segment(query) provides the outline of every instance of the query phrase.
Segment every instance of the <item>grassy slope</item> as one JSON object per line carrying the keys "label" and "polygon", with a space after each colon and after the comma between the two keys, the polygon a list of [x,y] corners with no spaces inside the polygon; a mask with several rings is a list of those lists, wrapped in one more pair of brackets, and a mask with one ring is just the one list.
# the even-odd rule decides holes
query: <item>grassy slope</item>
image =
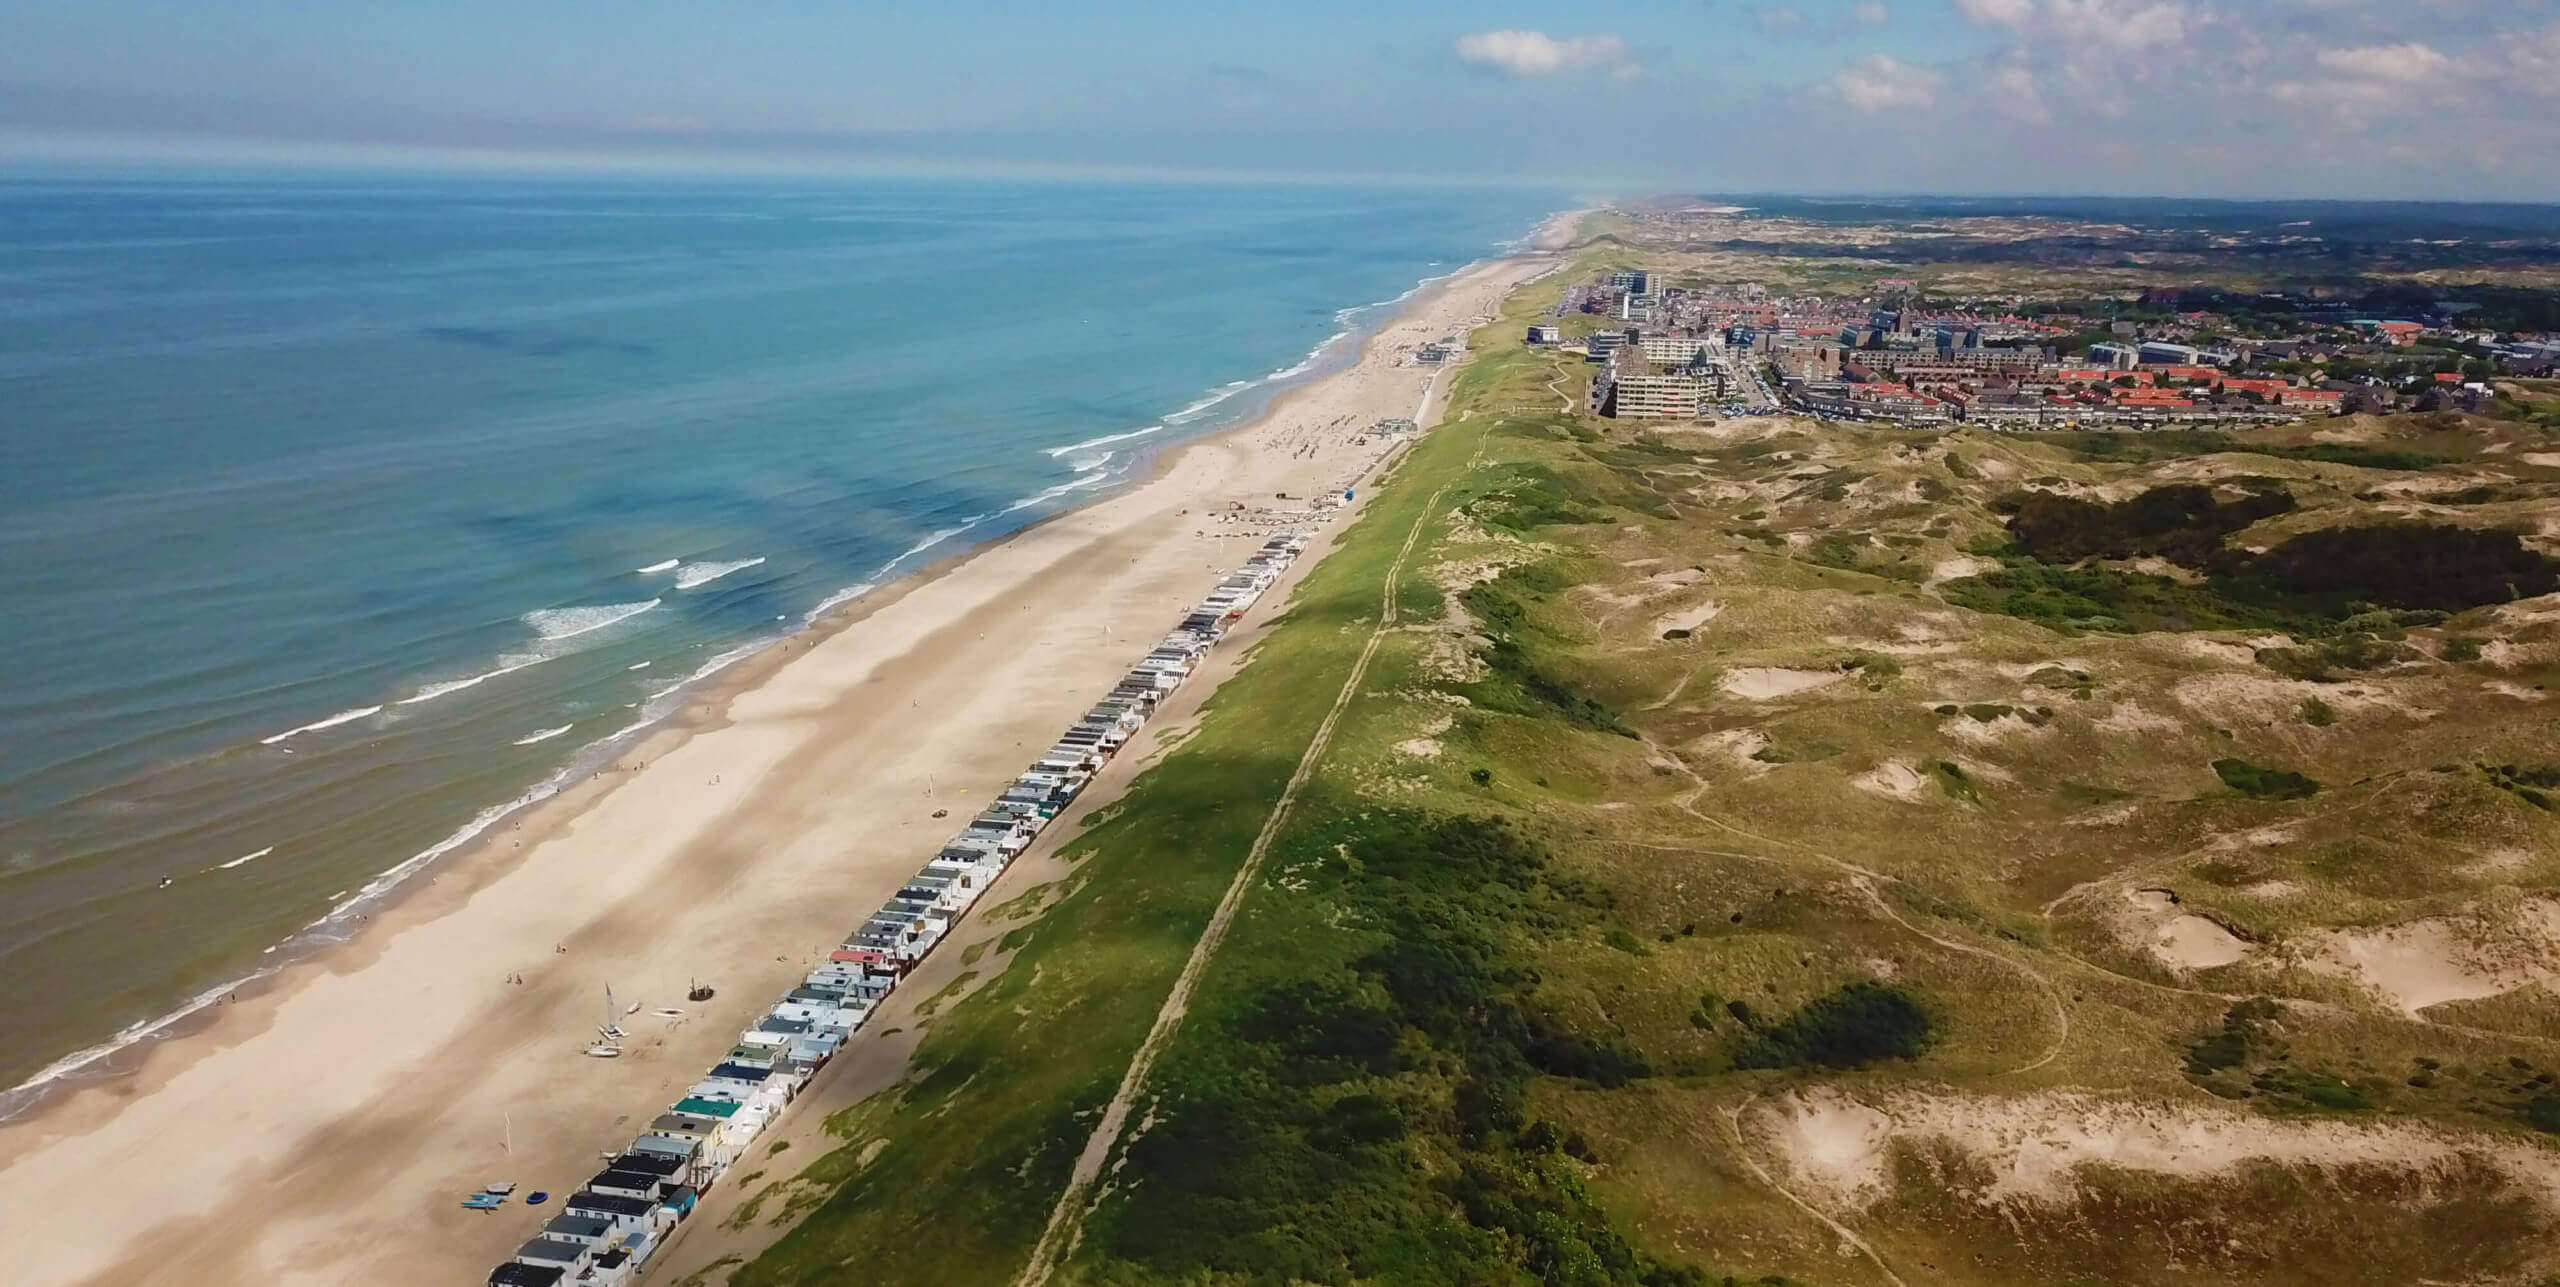
{"label": "grassy slope", "polygon": [[[2403,1019],[2273,947],[2323,926],[2377,924],[2560,883],[2554,822],[2479,773],[2436,773],[2435,765],[2542,758],[2531,705],[2481,693],[2489,669],[2429,665],[2357,691],[2289,683],[2169,635],[2067,638],[2027,622],[1955,610],[1925,584],[1932,567],[1998,532],[1988,499],[2030,477],[2097,486],[2194,469],[2195,458],[2099,463],[2016,439],[1780,428],[1677,443],[1555,413],[1584,372],[1505,342],[1541,301],[1521,298],[1462,379],[1450,422],[1423,441],[1184,745],[1086,840],[1073,890],[1025,930],[1011,967],[938,1018],[908,1083],[843,1115],[844,1146],[818,1169],[846,1184],[736,1282],[1003,1282],[1022,1261],[1090,1125],[1374,621],[1380,579],[1415,522],[1445,587],[1409,574],[1395,596],[1409,630],[1391,635],[1199,993],[1064,1276],[1070,1281],[1677,1281],[1686,1265],[1836,1282],[1884,1281],[1855,1236],[1912,1282],[2313,1282],[2513,1273],[2531,1256],[2517,1230],[2548,1227],[2499,1176],[2454,1170],[2425,1180],[2257,1167],[2191,1183],[2099,1172],[2079,1205],[1988,1210],[1958,1195],[1981,1164],[1958,1154],[1896,1153],[1905,1196],[1826,1224],[1770,1185],[1771,1156],[1736,1133],[1743,1114],[1797,1088],[2009,1097],[2064,1089],[2186,1111],[2236,1102],[2270,1121],[2418,1122],[2530,1141],[2516,1114],[2551,1060],[2549,1000],[2528,992]],[[1785,1017],[1881,974],[1930,1011],[1933,1038],[1919,1058],[1842,1072],[1734,1068]],[[2114,924],[2109,898],[2157,882],[2258,946],[2246,961],[2198,974],[2168,970]],[[1416,867],[1392,837],[1450,815],[1501,819],[1544,863],[1508,881]],[[1441,946],[1454,926],[1478,956],[1464,1021],[1403,994],[1381,955],[1400,940]],[[2238,998],[2265,993],[2308,1000],[2232,1067],[2198,1078],[2187,1063]],[[2255,456],[2226,471],[2281,476],[2317,506],[2342,505],[2396,474]],[[2306,771],[2327,785],[2310,801],[2247,800],[2221,786],[2210,764],[2223,757]],[[1743,700],[1720,683],[1756,667],[1840,675],[1798,698]],[[1482,1015],[1526,1015],[1583,1043],[1575,1052],[1488,1039]],[[1691,639],[1664,640],[1659,617],[1712,599],[1723,609]],[[1515,639],[1523,667],[1486,669],[1472,630]],[[1909,800],[1855,785],[1894,763],[1919,775]],[[1592,1048],[1632,1050],[1651,1075],[1629,1082],[1589,1059]],[[1385,1012],[1402,1032],[1388,1052],[1361,1046],[1362,1023]],[[2560,678],[2534,662],[2493,672],[2518,685]],[[2475,615],[2418,638],[2498,632]],[[2333,720],[2311,725],[2297,709],[2324,692]],[[1519,1090],[1510,1121],[1479,1091]],[[2543,855],[2492,869],[2480,854]],[[1316,1004],[1274,1009],[1290,987]]]}
{"label": "grassy slope", "polygon": [[1462,470],[1477,433],[1464,424],[1426,436],[1378,489],[1335,550],[1302,581],[1286,615],[1206,709],[1199,732],[1137,780],[1124,802],[1068,851],[1080,859],[1071,889],[1014,936],[1010,965],[935,1021],[906,1081],[830,1123],[845,1143],[806,1176],[837,1188],[766,1254],[733,1277],[740,1286],[831,1281],[837,1266],[886,1259],[910,1285],[1000,1282],[1025,1260],[1078,1152],[1204,924],[1309,741],[1377,615],[1379,581],[1436,483]]}
{"label": "grassy slope", "polygon": [[[2551,1227],[2510,1177],[2477,1168],[2435,1174],[2242,1167],[2190,1182],[2086,1171],[2078,1203],[1994,1210],[1942,1193],[1988,1175],[1965,1154],[1895,1153],[1909,1196],[1829,1227],[1773,1189],[1766,1140],[1736,1134],[1744,1116],[1805,1086],[2032,1104],[2036,1092],[2089,1092],[2145,1112],[2255,1111],[2268,1124],[2441,1127],[2468,1146],[2537,1148],[2522,1110],[2547,1085],[2549,998],[2532,991],[2411,1022],[2299,961],[2319,926],[2377,924],[2553,884],[2549,858],[2485,871],[2479,853],[2551,853],[2552,821],[2476,774],[2437,774],[2435,764],[2526,755],[2537,712],[2458,667],[2420,666],[2387,690],[2302,685],[2167,635],[2070,639],[2030,623],[1955,611],[1923,584],[1933,567],[1998,530],[1987,501],[2028,478],[2115,485],[2194,468],[2195,456],[2166,456],[2157,475],[2010,439],[1775,427],[1704,441],[1549,415],[1541,357],[1493,351],[1476,409],[1497,419],[1458,524],[1434,523],[1431,549],[1459,586],[1521,568],[1453,601],[1472,630],[1529,638],[1534,665],[1576,700],[1593,699],[1641,742],[1448,660],[1454,641],[1415,634],[1386,653],[1326,762],[1279,883],[1256,892],[1159,1083],[1159,1144],[1239,1160],[1216,1172],[1130,1148],[1076,1265],[1086,1282],[1139,1283],[1291,1276],[1330,1281],[1504,1281],[1539,1251],[1534,1238],[1476,1244],[1436,1206],[1482,1157],[1448,1124],[1458,1066],[1444,1043],[1408,1041],[1399,1064],[1321,1075],[1258,1051],[1270,996],[1295,979],[1370,987],[1359,966],[1389,925],[1346,889],[1362,832],[1417,813],[1501,815],[1599,893],[1599,912],[1513,935],[1533,952],[1537,1007],[1572,1030],[1625,1043],[1654,1074],[1613,1088],[1590,1076],[1536,1076],[1523,1114],[1590,1147],[1571,1164],[1536,1160],[1568,1198],[1592,1197],[1637,1257],[1593,1282],[1692,1263],[1833,1281],[1884,1281],[1874,1259],[1839,1252],[1857,1232],[1909,1281],[2321,1281],[2515,1273],[2534,1256],[2513,1230]],[[1782,1022],[1881,975],[1930,1010],[1933,1040],[1918,1058],[1845,1071],[1747,1071]],[[2108,902],[2155,880],[2175,883],[2186,907],[2244,930],[2253,955],[2203,975],[2166,968],[2115,922]],[[2328,522],[2398,473],[2254,455],[2210,467],[2289,477]],[[2187,1062],[2238,1000],[2261,993],[2301,998],[2236,1068],[2196,1076]],[[1325,1105],[1379,1100],[1398,1111],[1401,1184],[1341,1142]],[[2332,787],[2318,800],[2250,800],[2222,784],[2211,765],[2229,756],[2310,770]],[[1745,700],[1718,683],[1757,667],[1839,676],[1800,699]],[[1661,639],[1656,617],[1712,597],[1724,608],[1697,641]],[[1897,761],[1920,775],[1908,802],[1852,784]],[[2298,709],[2320,690],[2354,709],[2315,726]],[[2419,635],[2498,632],[2479,613]],[[2543,663],[2521,662],[2494,682],[2538,685]],[[1705,574],[1691,591],[1652,578],[1687,567]],[[2004,476],[1943,463],[1951,447]],[[1564,1200],[1550,1212],[1572,1229],[1586,1214]]]}

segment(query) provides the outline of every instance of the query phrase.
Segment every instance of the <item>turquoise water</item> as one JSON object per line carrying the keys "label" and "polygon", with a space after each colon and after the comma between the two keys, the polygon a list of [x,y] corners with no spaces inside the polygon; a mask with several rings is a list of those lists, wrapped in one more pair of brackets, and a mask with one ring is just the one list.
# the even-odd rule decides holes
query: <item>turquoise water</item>
{"label": "turquoise water", "polygon": [[0,602],[8,605],[0,699],[0,972],[0,1086],[259,965],[279,942],[326,940],[396,873],[675,703],[682,684],[902,570],[1011,530],[1123,481],[1152,448],[1248,414],[1289,382],[1350,358],[1352,334],[1419,281],[1490,253],[1559,204],[1550,194],[1175,185],[423,181],[0,182]]}

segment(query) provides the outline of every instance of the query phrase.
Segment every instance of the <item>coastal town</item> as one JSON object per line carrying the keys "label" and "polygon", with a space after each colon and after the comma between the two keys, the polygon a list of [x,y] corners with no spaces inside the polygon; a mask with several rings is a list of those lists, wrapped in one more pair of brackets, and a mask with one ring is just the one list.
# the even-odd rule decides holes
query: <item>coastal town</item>
{"label": "coastal town", "polygon": [[[1096,703],[796,985],[757,1015],[723,1057],[574,1192],[558,1200],[546,1222],[485,1280],[489,1287],[614,1287],[633,1282],[722,1180],[918,964],[934,951],[1004,873],[1083,790],[1310,544],[1308,531],[1289,528],[1271,536],[1203,598]],[[586,1055],[619,1058],[624,1020],[649,1021],[609,1006]],[[466,1209],[496,1213],[517,1199],[515,1182],[500,1179],[460,1199]],[[1381,425],[1374,436],[1395,437],[1410,420]],[[534,1191],[521,1196],[528,1206],[550,1203],[550,1194]],[[671,1007],[648,1018],[682,1016]]]}
{"label": "coastal town", "polygon": [[1564,287],[1547,321],[1528,327],[1526,342],[1580,352],[1596,367],[1587,404],[1594,414],[1619,418],[1694,418],[1788,410],[1827,420],[2019,430],[2243,427],[2354,413],[2478,411],[2495,400],[2494,378],[2547,376],[2560,367],[2560,333],[2482,326],[2460,301],[2383,312],[2306,293],[2243,295],[2222,291],[2159,289],[2097,299],[2022,295],[1940,298],[1910,278],[1877,278],[1864,293],[1842,296],[1783,294],[1754,283],[1675,284],[1659,272],[1630,268]]}

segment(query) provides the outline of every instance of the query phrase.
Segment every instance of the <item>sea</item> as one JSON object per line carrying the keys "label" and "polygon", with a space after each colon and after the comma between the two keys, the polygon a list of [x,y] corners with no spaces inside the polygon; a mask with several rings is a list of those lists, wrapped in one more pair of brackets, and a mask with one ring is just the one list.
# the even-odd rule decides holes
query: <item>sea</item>
{"label": "sea", "polygon": [[481,828],[576,781],[721,669],[915,569],[1109,492],[1144,469],[1150,453],[1255,413],[1286,386],[1339,367],[1408,292],[1523,237],[1563,200],[1524,190],[914,179],[799,181],[194,175],[181,178],[0,178],[0,980],[0,1117],[111,1070],[98,1056],[150,1038],[236,984],[332,943]]}

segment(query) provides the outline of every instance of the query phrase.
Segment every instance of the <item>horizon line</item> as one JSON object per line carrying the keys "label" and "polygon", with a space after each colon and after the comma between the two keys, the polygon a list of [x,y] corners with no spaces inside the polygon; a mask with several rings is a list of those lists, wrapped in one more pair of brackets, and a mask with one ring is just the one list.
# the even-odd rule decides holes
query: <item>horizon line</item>
{"label": "horizon line", "polygon": [[1757,184],[1721,190],[1676,180],[1657,187],[1592,175],[1540,177],[1368,170],[1300,170],[1221,166],[1046,161],[950,155],[937,157],[652,149],[556,148],[314,142],[277,139],[207,139],[195,135],[73,133],[0,127],[0,182],[83,179],[165,179],[215,175],[277,179],[332,176],[515,177],[565,181],[628,179],[876,179],[1039,182],[1093,182],[1520,190],[1591,194],[1575,200],[1615,204],[1689,196],[1727,200],[1770,197],[1850,202],[1924,199],[1999,201],[2188,201],[2232,205],[2287,203],[2560,209],[2560,198],[2367,196],[2272,190],[2243,194],[2103,189],[1945,189],[1775,188]]}

